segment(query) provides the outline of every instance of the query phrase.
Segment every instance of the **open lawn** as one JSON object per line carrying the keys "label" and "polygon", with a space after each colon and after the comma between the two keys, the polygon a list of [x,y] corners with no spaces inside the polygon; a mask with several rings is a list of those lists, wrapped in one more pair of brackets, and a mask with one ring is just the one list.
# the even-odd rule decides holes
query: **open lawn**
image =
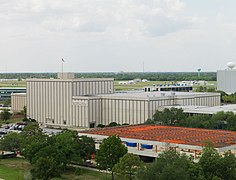
{"label": "open lawn", "polygon": [[11,158],[7,159],[0,159],[0,178],[8,180],[22,180],[26,179],[24,177],[28,175],[31,167],[29,163],[26,160],[18,158]]}
{"label": "open lawn", "polygon": [[26,81],[3,81],[5,82],[0,82],[0,87],[26,87]]}
{"label": "open lawn", "polygon": [[[12,158],[10,159],[0,159],[0,179],[13,180],[24,180],[25,178],[30,177],[30,173],[31,165],[26,160],[19,158]],[[57,180],[61,179],[62,180],[71,180],[71,179],[75,180],[79,179],[94,180],[100,180],[111,179],[111,175],[109,174],[106,175],[106,173],[100,172],[84,169],[80,169],[79,174],[75,173],[76,168],[72,167],[69,170],[62,174],[61,178],[57,178]]]}

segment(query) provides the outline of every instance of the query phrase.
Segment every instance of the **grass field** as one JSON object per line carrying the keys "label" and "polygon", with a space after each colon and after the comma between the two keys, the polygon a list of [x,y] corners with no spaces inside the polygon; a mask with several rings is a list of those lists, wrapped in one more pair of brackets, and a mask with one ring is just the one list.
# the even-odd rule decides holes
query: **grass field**
{"label": "grass field", "polygon": [[[145,86],[147,86],[155,84],[162,84],[167,83],[165,84],[170,84],[174,81],[156,81],[142,82],[134,84],[120,85],[119,84],[120,81],[115,81],[114,83],[114,87],[116,91],[129,90],[141,89],[142,88]],[[24,81],[8,81],[4,82],[0,82],[0,87],[26,87],[26,82]],[[207,87],[214,88],[216,87],[216,81],[208,81],[208,83]],[[196,85],[195,87],[197,87]]]}
{"label": "grass field", "polygon": [[[11,180],[24,180],[25,178],[30,176],[30,172],[31,166],[26,160],[19,158],[13,158],[11,159],[0,159],[0,179]],[[71,179],[75,180],[80,179],[93,180],[100,180],[111,179],[111,175],[109,174],[106,175],[105,173],[89,170],[81,169],[81,171],[80,175],[76,175],[75,172],[74,174],[75,168],[69,168],[71,169],[62,174],[61,178],[57,179],[67,180],[71,180]]]}
{"label": "grass field", "polygon": [[0,87],[26,87],[26,82],[24,81],[3,81],[5,82],[0,82]]}
{"label": "grass field", "polygon": [[0,159],[0,178],[8,180],[22,180],[26,179],[23,177],[28,175],[26,174],[30,174],[29,173],[31,167],[29,163],[25,160],[19,158],[16,158],[12,159]]}

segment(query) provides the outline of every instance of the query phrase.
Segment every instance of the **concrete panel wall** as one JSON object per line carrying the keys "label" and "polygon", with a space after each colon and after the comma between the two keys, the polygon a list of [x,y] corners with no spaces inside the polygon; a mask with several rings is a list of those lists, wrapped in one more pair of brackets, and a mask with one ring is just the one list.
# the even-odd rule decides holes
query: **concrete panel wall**
{"label": "concrete panel wall", "polygon": [[107,94],[114,93],[114,81],[112,80],[108,80],[103,79],[99,80],[95,80],[97,81],[89,80],[79,81],[73,82],[73,96],[91,95],[100,94]]}
{"label": "concrete panel wall", "polygon": [[14,112],[18,112],[23,110],[24,106],[26,106],[26,93],[20,93],[22,94],[17,93],[13,93],[12,95],[11,93],[11,110]]}
{"label": "concrete panel wall", "polygon": [[101,111],[102,109],[101,118],[101,123],[105,125],[106,125],[112,122],[117,122],[118,124],[122,124],[126,123],[131,124],[139,124],[145,122],[148,118],[149,117],[148,112],[149,112],[148,108],[149,104],[148,101],[144,100],[139,100],[119,99],[112,99],[106,98],[101,100]]}
{"label": "concrete panel wall", "polygon": [[217,73],[217,90],[220,90],[225,92],[229,94],[231,94],[235,92],[236,92],[236,71],[234,70],[218,70]]}
{"label": "concrete panel wall", "polygon": [[59,125],[66,125],[73,124],[72,117],[72,109],[71,105],[72,97],[72,83],[68,81],[54,81],[50,82],[44,81],[31,81],[27,83],[27,113],[28,117],[35,119],[40,123],[43,123]]}

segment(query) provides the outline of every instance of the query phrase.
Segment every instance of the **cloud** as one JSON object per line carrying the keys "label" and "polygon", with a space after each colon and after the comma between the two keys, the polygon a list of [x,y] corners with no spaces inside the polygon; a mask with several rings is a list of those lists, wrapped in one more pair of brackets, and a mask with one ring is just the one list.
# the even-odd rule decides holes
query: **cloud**
{"label": "cloud", "polygon": [[185,17],[182,13],[186,7],[186,3],[182,0],[112,0],[114,1],[106,0],[70,0],[66,1],[62,0],[10,0],[12,1],[5,0],[1,0],[0,15],[0,21],[16,24],[22,23],[26,28],[26,32],[30,25],[36,26],[40,29],[45,29],[45,31],[59,32],[71,31],[75,33],[95,33],[98,35],[116,38],[128,38],[132,36],[150,36],[148,37],[162,36],[167,34],[176,32],[189,26],[193,23],[193,17]]}

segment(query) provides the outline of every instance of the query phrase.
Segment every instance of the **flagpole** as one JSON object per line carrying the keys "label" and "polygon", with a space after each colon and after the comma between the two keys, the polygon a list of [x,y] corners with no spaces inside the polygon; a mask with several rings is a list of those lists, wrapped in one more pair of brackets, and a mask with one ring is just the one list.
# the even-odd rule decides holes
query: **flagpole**
{"label": "flagpole", "polygon": [[61,60],[62,60],[61,70],[62,74],[62,80],[64,78],[63,75],[64,75],[63,72],[64,61],[63,57]]}

